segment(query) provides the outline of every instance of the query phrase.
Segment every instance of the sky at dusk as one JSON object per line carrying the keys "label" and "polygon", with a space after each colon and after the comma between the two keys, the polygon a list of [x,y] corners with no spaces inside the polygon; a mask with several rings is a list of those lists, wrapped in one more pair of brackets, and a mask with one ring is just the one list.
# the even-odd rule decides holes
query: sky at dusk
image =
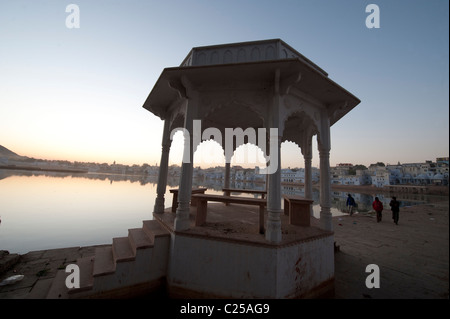
{"label": "sky at dusk", "polygon": [[[422,162],[449,155],[449,0],[374,0],[370,1],[354,0],[339,1],[327,0],[246,0],[122,1],[0,0],[0,144],[18,154],[36,158],[91,162],[153,165],[160,160],[163,122],[142,106],[164,68],[179,66],[192,47],[280,38],[327,72],[331,79],[360,99],[361,103],[331,127],[330,165],[348,163],[368,165],[378,162],[389,164]],[[283,167],[303,167],[303,159],[300,149],[292,143],[283,143],[281,151]],[[225,164],[223,157],[208,163],[211,154],[222,152],[217,145],[203,145],[194,157],[194,164],[205,167]],[[378,5],[380,12],[380,28],[366,27],[366,6],[372,3]],[[73,2],[80,10],[79,28],[68,28],[66,7]],[[182,144],[180,134],[171,146],[170,164],[181,164]],[[316,137],[313,137],[313,166],[319,166]]]}

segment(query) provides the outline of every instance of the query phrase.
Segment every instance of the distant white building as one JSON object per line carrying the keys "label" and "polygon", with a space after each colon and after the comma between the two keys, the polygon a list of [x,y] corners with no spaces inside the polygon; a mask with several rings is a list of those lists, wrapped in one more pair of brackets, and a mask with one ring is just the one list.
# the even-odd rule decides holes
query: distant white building
{"label": "distant white building", "polygon": [[260,169],[257,165],[257,167],[255,167],[253,175],[254,181],[255,182],[260,182],[258,183],[265,182],[266,182],[266,178],[267,176],[266,174],[262,174],[260,173]]}
{"label": "distant white building", "polygon": [[400,164],[392,165],[386,165],[386,168],[389,172],[390,173],[389,180],[390,185],[394,185],[401,184],[401,182],[403,175],[402,169],[402,165],[399,163]]}
{"label": "distant white building", "polygon": [[355,174],[350,174],[350,170],[354,166],[351,164],[346,163],[342,164],[338,164],[336,167],[331,168],[331,183],[335,185],[362,185],[370,183],[370,179],[367,174],[366,174],[361,170],[357,170]]}
{"label": "distant white building", "polygon": [[[373,185],[377,187],[383,187],[389,185],[449,185],[449,166],[446,161],[442,160],[434,162],[428,161],[423,163],[389,164],[385,166],[372,165],[367,169],[354,169],[353,164],[339,164],[335,167],[330,167],[330,178],[331,184],[338,185]],[[260,168],[249,169],[234,165],[231,169],[230,179],[239,182],[266,182],[267,175],[260,173]],[[281,169],[281,183],[305,184],[305,173],[304,168],[287,169]],[[205,179],[214,180],[224,180],[225,170],[222,166],[203,170],[199,168],[194,170],[194,175],[198,176],[203,175]],[[311,179],[314,184],[320,180],[320,169],[312,167]],[[169,168],[169,177],[173,174],[177,177],[179,168]]]}
{"label": "distant white building", "polygon": [[391,179],[395,181],[391,185],[399,184],[410,185],[448,185],[448,165],[445,161],[436,159],[436,162],[428,161],[421,163],[407,163],[399,165],[394,169],[389,165],[388,167],[391,173]]}
{"label": "distant white building", "polygon": [[[304,168],[300,168],[292,169],[288,168],[286,169],[282,169],[281,172],[281,182],[286,183],[304,184],[305,182],[305,172]],[[319,169],[312,167],[311,170],[311,178],[313,183],[318,182],[319,180],[320,173]]]}
{"label": "distant white building", "polygon": [[220,180],[224,179],[224,168],[220,167],[213,167],[215,168],[210,168],[206,169],[203,173],[204,178],[208,180]]}
{"label": "distant white building", "polygon": [[331,180],[332,184],[337,185],[356,185],[356,186],[369,184],[371,183],[371,179],[369,178],[368,180],[368,175],[363,174],[362,175],[360,171],[360,174],[352,175],[346,174],[340,175],[342,174],[336,174],[332,175]]}
{"label": "distant white building", "polygon": [[372,180],[371,184],[377,187],[383,187],[389,185],[390,185],[390,175],[389,171],[385,168],[383,169],[378,169],[375,171],[375,175],[372,175]]}
{"label": "distant white building", "polygon": [[304,181],[304,169],[292,169],[289,168],[285,169],[281,169],[281,182],[288,183],[303,183]]}

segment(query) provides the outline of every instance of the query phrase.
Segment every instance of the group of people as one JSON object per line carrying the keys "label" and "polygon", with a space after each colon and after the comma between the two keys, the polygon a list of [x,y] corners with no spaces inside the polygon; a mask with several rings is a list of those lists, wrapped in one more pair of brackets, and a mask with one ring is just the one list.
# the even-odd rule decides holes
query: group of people
{"label": "group of people", "polygon": [[[398,201],[397,200],[395,196],[393,196],[389,204],[391,208],[392,214],[392,218],[395,224],[398,225],[399,217],[400,206],[400,202]],[[376,213],[377,218],[377,222],[381,222],[382,218],[382,212],[384,208],[382,203],[377,196],[374,200],[372,206]],[[346,205],[347,206],[349,215],[352,216],[353,214],[354,207],[358,206],[357,205],[356,202],[353,197],[349,193],[348,195]]]}

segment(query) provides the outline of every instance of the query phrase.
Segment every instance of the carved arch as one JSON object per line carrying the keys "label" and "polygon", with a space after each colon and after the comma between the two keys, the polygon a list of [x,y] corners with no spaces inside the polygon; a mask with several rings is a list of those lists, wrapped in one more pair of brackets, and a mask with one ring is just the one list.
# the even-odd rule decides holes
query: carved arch
{"label": "carved arch", "polygon": [[306,151],[310,145],[307,143],[311,143],[312,136],[318,133],[318,128],[315,123],[308,114],[308,113],[303,110],[297,110],[289,113],[284,117],[283,121],[282,142],[287,141],[294,143],[299,146],[304,156]]}

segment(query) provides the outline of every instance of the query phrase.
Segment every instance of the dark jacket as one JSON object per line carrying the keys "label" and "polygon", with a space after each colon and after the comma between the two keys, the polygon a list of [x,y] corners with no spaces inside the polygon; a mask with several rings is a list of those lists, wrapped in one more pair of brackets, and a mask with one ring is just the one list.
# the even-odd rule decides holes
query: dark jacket
{"label": "dark jacket", "polygon": [[355,202],[354,198],[350,196],[348,196],[347,199],[346,205],[349,206],[355,206],[356,203]]}
{"label": "dark jacket", "polygon": [[399,212],[399,210],[400,202],[396,200],[391,200],[389,204],[391,208],[392,212]]}

